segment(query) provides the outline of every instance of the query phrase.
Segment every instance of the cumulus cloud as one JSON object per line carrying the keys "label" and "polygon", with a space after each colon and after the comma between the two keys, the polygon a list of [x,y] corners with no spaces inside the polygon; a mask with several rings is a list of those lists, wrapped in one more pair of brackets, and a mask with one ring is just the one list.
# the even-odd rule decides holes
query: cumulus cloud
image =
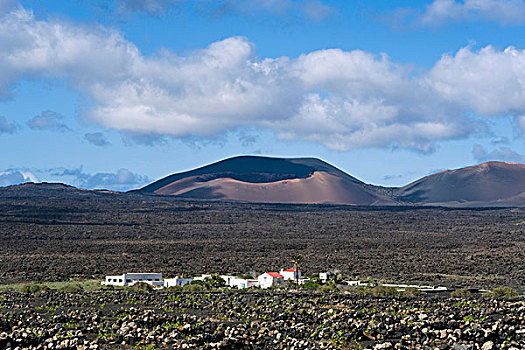
{"label": "cumulus cloud", "polygon": [[53,172],[52,175],[64,178],[69,178],[71,183],[82,188],[91,189],[107,189],[111,190],[124,191],[137,188],[149,183],[150,179],[146,176],[139,175],[123,168],[118,170],[115,172],[101,172],[93,174],[90,174],[83,171],[82,167],[74,169],[58,169]]}
{"label": "cumulus cloud", "polygon": [[525,112],[525,50],[509,47],[503,50],[498,50],[490,45],[477,51],[469,47],[460,49],[454,56],[444,55],[435,65],[428,74],[427,81],[436,91],[438,95],[447,100],[460,104],[465,108],[485,116],[510,114],[520,118]]}
{"label": "cumulus cloud", "polygon": [[31,120],[27,121],[27,125],[32,129],[41,130],[55,130],[64,132],[65,131],[70,131],[70,128],[68,126],[61,122],[64,118],[64,116],[56,112],[49,110],[47,110],[32,118]]}
{"label": "cumulus cloud", "polygon": [[[153,56],[143,56],[136,46],[117,32],[101,27],[85,27],[53,20],[38,20],[29,11],[19,8],[0,18],[0,93],[10,93],[13,84],[23,78],[37,79],[64,78],[72,87],[85,94],[92,103],[85,116],[105,127],[120,130],[128,140],[150,144],[169,136],[183,139],[202,138],[215,139],[224,133],[246,129],[271,129],[280,139],[312,141],[336,150],[364,147],[402,148],[425,152],[433,151],[439,141],[464,138],[484,130],[484,124],[472,117],[473,112],[483,116],[512,115],[525,130],[525,51],[511,47],[501,51],[490,46],[476,51],[470,47],[461,49],[454,55],[445,55],[428,71],[414,71],[411,67],[393,62],[385,55],[376,55],[359,50],[347,51],[336,49],[314,51],[295,58],[281,57],[264,59],[257,57],[254,45],[244,37],[232,37],[211,44],[206,48],[180,55],[166,49]],[[60,118],[51,118],[60,124]]]}
{"label": "cumulus cloud", "polygon": [[334,8],[327,5],[318,0],[310,0],[305,3],[302,10],[305,16],[313,20],[314,21],[319,22],[324,20],[337,11]]}
{"label": "cumulus cloud", "polygon": [[11,134],[11,133],[15,132],[16,128],[17,128],[15,124],[11,123],[10,124],[4,116],[0,116],[0,134],[3,133],[7,133]]}
{"label": "cumulus cloud", "polygon": [[257,133],[250,132],[243,130],[238,133],[237,137],[242,146],[246,147],[250,147],[257,143],[259,136]]}
{"label": "cumulus cloud", "polygon": [[7,170],[0,173],[0,186],[7,186],[20,184],[30,182],[36,183],[40,182],[37,176],[32,173],[28,171],[12,170]]}
{"label": "cumulus cloud", "polygon": [[525,23],[525,1],[521,0],[466,0],[462,1],[452,0],[434,0],[426,9],[420,20],[423,25],[438,25],[450,20],[456,21],[475,20],[481,20],[494,22],[506,25],[519,25]]}
{"label": "cumulus cloud", "polygon": [[176,3],[182,2],[179,0],[146,0],[148,1],[140,0],[116,0],[117,10],[121,12],[140,13],[151,15],[160,15],[164,13],[170,9],[168,8]]}
{"label": "cumulus cloud", "polygon": [[14,7],[16,3],[16,0],[0,0],[0,14],[6,12]]}
{"label": "cumulus cloud", "polygon": [[96,133],[87,133],[84,135],[84,139],[96,146],[101,146],[99,147],[107,146],[111,144],[103,133],[99,132],[94,132]]}
{"label": "cumulus cloud", "polygon": [[200,13],[210,13],[216,16],[224,14],[258,15],[262,13],[281,17],[290,16],[297,17],[298,14],[304,18],[316,22],[322,21],[336,12],[335,8],[328,5],[319,0],[219,0],[215,1],[203,0],[190,1],[188,0],[116,0],[116,10],[121,13],[136,13],[157,16],[165,14],[175,9],[180,10],[185,6],[197,5]]}
{"label": "cumulus cloud", "polygon": [[520,154],[508,147],[501,147],[488,152],[482,145],[476,144],[473,148],[472,152],[475,159],[482,162],[487,161],[500,161],[521,162],[521,163],[525,162],[525,155]]}
{"label": "cumulus cloud", "polygon": [[491,140],[491,144],[495,145],[508,144],[510,143],[510,141],[507,137],[504,136]]}

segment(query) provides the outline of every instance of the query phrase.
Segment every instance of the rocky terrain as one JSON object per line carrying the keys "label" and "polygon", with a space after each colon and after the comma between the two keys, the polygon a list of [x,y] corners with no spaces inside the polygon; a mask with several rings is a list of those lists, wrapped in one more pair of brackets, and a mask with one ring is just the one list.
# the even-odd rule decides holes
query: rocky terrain
{"label": "rocky terrain", "polygon": [[363,279],[370,277],[388,281],[412,283],[432,283],[437,285],[488,288],[508,285],[522,292],[525,288],[525,213],[520,209],[455,210],[440,208],[387,207],[381,208],[338,206],[243,204],[181,200],[170,196],[153,196],[83,191],[61,185],[39,184],[0,189],[0,284],[35,281],[66,281],[72,278],[102,278],[106,275],[137,271],[162,272],[165,277],[172,277],[184,270],[193,275],[213,272],[227,274],[261,273],[291,266],[291,258],[297,254],[303,255],[302,269],[306,275],[329,270],[339,270],[350,278]]}
{"label": "rocky terrain", "polygon": [[521,300],[418,297],[392,297],[384,298],[334,294],[285,293],[250,293],[234,292],[212,293],[185,293],[112,291],[84,293],[67,293],[48,291],[34,294],[10,292],[0,293],[0,348],[53,349],[245,349],[480,349],[521,349],[525,347],[525,301]]}

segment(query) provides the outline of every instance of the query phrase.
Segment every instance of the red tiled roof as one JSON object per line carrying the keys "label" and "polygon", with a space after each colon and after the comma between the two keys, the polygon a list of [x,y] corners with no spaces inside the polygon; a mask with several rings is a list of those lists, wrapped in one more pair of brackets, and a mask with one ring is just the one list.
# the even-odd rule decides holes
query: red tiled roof
{"label": "red tiled roof", "polygon": [[284,271],[286,272],[295,272],[295,269],[294,268],[290,268],[286,270]]}
{"label": "red tiled roof", "polygon": [[276,272],[268,272],[266,273],[272,277],[277,278],[284,278],[280,273]]}

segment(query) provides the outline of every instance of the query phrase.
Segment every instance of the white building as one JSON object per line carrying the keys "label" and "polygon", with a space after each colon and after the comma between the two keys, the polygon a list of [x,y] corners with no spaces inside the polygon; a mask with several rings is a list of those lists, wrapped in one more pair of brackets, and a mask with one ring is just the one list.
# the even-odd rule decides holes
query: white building
{"label": "white building", "polygon": [[364,286],[364,287],[368,286],[368,284],[367,282],[363,282],[359,280],[353,280],[351,281],[344,281],[346,282],[348,286]]}
{"label": "white building", "polygon": [[281,269],[280,274],[281,275],[283,276],[284,280],[293,280],[293,281],[302,279],[301,278],[301,271],[297,271],[293,268],[290,268],[286,270]]}
{"label": "white building", "polygon": [[181,287],[187,284],[192,282],[194,280],[191,278],[182,278],[178,276],[174,277],[176,278],[164,279],[164,287],[166,288],[174,286],[181,286]]}
{"label": "white building", "polygon": [[257,287],[260,285],[259,284],[258,280],[254,279],[246,279],[233,276],[221,276],[225,281],[227,286],[232,287],[230,288],[244,289],[252,287]]}
{"label": "white building", "polygon": [[163,284],[162,273],[126,273],[126,274],[114,276],[106,276],[105,282],[101,282],[102,285],[121,286],[131,286],[139,282],[143,282],[151,285],[156,288],[162,288]]}
{"label": "white building", "polygon": [[196,281],[204,281],[206,278],[211,277],[211,274],[203,274],[200,276],[194,277],[193,280]]}
{"label": "white building", "polygon": [[273,286],[279,286],[284,284],[284,276],[279,273],[275,272],[266,272],[259,276],[258,277],[258,283],[260,288],[265,289],[269,288]]}
{"label": "white building", "polygon": [[331,279],[331,274],[327,272],[323,272],[325,273],[319,273],[319,278],[321,282],[321,283],[325,283],[329,280]]}

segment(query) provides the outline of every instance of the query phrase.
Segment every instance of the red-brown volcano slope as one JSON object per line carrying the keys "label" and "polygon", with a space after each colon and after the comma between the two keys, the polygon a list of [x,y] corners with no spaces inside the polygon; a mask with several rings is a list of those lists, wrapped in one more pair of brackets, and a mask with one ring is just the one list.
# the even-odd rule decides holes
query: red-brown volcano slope
{"label": "red-brown volcano slope", "polygon": [[234,201],[274,203],[326,203],[360,205],[389,204],[394,204],[391,199],[380,193],[372,187],[321,160],[312,158],[300,158],[292,159],[246,156],[240,156],[220,161],[191,171],[170,175],[137,191],[143,193],[152,193],[164,195],[173,195],[188,198],[230,200]]}

